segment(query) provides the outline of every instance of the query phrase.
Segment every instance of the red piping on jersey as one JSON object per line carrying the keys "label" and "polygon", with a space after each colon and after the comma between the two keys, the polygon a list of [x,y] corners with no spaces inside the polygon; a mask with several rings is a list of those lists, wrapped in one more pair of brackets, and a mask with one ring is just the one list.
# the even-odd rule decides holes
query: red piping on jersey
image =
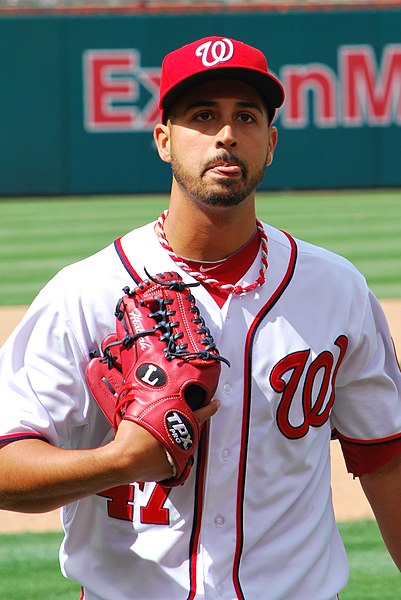
{"label": "red piping on jersey", "polygon": [[189,549],[189,572],[190,586],[189,593],[186,600],[192,600],[195,598],[197,589],[197,559],[199,547],[199,541],[203,509],[204,487],[206,468],[206,460],[209,432],[208,424],[203,425],[203,429],[198,447],[197,470],[197,474],[195,488],[194,517]]}
{"label": "red piping on jersey", "polygon": [[118,237],[114,243],[115,249],[123,265],[129,274],[134,280],[138,284],[142,279],[137,273],[132,266],[125,253],[122,247],[121,241],[122,237]]}
{"label": "red piping on jersey", "polygon": [[3,444],[21,440],[26,439],[38,439],[45,442],[49,443],[48,439],[44,436],[38,433],[32,432],[21,432],[17,433],[13,433],[7,434],[3,436],[0,436],[0,445]]}
{"label": "red piping on jersey", "polygon": [[366,446],[367,445],[379,445],[387,443],[392,443],[392,442],[401,440],[401,432],[387,437],[368,440],[363,440],[342,435],[342,434],[335,429],[335,435],[340,439],[346,442],[351,444],[362,445]]}
{"label": "red piping on jersey", "polygon": [[280,284],[268,301],[259,312],[256,316],[248,332],[245,348],[244,365],[244,393],[240,459],[237,492],[237,507],[236,518],[237,540],[233,568],[233,584],[236,591],[236,596],[238,600],[244,600],[245,597],[241,587],[239,573],[244,541],[243,518],[243,507],[245,490],[246,468],[248,447],[250,415],[251,409],[252,375],[252,353],[253,341],[257,330],[266,315],[278,301],[288,286],[294,274],[298,251],[295,241],[289,234],[283,232],[289,240],[291,251],[288,266],[285,274]]}

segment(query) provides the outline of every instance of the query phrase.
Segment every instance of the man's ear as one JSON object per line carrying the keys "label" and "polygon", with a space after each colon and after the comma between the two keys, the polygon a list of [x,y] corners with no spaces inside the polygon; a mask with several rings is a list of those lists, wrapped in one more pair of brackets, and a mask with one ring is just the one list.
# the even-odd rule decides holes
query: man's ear
{"label": "man's ear", "polygon": [[170,146],[170,129],[168,126],[158,122],[154,129],[153,136],[160,157],[164,162],[171,163]]}
{"label": "man's ear", "polygon": [[278,138],[278,132],[276,127],[272,126],[269,130],[269,140],[268,151],[266,159],[266,165],[269,166],[271,165],[273,161],[274,151],[277,144]]}

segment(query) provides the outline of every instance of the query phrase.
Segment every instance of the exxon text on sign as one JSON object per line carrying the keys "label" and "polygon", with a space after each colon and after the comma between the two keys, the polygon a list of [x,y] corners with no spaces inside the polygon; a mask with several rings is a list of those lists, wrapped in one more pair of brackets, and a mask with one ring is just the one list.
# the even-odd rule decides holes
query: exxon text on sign
{"label": "exxon text on sign", "polygon": [[[401,125],[401,44],[388,44],[383,47],[380,63],[376,58],[374,49],[370,44],[338,46],[337,55],[337,72],[325,64],[319,62],[283,65],[278,74],[286,90],[286,101],[279,115],[281,126],[290,129],[300,129],[312,126],[324,128]],[[135,49],[110,50],[88,50],[83,55],[84,125],[87,132],[135,132],[152,130],[159,118],[158,99],[160,68],[142,66],[140,50]]]}

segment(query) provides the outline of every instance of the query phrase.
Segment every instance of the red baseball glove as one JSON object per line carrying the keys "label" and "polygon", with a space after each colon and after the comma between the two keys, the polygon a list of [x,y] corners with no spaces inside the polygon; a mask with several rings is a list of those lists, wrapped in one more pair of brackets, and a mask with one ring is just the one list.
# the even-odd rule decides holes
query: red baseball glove
{"label": "red baseball glove", "polygon": [[160,483],[166,486],[181,485],[188,477],[193,461],[193,453],[200,438],[200,427],[192,411],[209,403],[214,395],[219,379],[222,361],[229,365],[228,361],[220,356],[209,330],[206,326],[189,288],[199,284],[185,284],[176,272],[167,272],[144,280],[132,292],[128,287],[123,290],[125,294],[119,301],[116,308],[116,332],[106,337],[102,344],[102,356],[93,355],[86,369],[87,382],[96,401],[116,431],[122,419],[130,420],[144,427],[161,442],[173,467],[173,477]]}

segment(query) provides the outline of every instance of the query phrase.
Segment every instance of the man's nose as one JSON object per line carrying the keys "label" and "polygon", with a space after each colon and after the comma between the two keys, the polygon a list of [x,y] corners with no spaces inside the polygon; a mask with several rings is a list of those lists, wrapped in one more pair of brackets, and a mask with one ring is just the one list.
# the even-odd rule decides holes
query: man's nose
{"label": "man's nose", "polygon": [[234,130],[231,124],[225,124],[218,133],[216,137],[216,146],[220,148],[223,147],[234,147],[236,144],[236,140]]}

